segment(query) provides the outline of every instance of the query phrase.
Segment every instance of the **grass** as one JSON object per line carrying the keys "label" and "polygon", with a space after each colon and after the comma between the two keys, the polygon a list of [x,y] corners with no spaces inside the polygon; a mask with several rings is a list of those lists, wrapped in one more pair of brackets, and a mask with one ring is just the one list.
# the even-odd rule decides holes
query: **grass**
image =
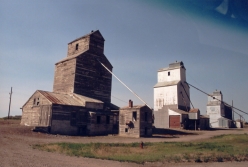
{"label": "grass", "polygon": [[248,134],[243,134],[241,135],[222,135],[214,137],[213,138],[197,142],[169,142],[149,143],[145,143],[143,149],[141,149],[139,143],[132,143],[128,144],[118,143],[91,143],[87,144],[75,143],[64,143],[38,144],[33,146],[33,148],[38,149],[45,151],[62,153],[71,156],[95,158],[112,160],[119,161],[123,161],[139,163],[152,162],[187,162],[213,162],[236,161],[248,161]]}

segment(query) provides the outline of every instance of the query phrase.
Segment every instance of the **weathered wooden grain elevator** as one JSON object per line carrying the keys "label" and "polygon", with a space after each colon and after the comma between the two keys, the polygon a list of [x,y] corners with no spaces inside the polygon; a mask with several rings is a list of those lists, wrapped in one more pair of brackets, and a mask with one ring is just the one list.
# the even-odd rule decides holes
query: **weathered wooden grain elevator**
{"label": "weathered wooden grain elevator", "polygon": [[113,112],[113,110],[117,110],[120,108],[111,103],[111,93],[112,75],[102,67],[98,60],[102,62],[112,71],[113,67],[104,54],[104,39],[99,30],[92,32],[73,41],[68,44],[68,48],[67,57],[55,64],[55,71],[53,88],[53,92],[38,90],[34,93],[22,107],[22,116],[21,125],[32,126],[47,129],[49,132],[54,133],[70,135],[102,135],[118,133],[118,112]]}

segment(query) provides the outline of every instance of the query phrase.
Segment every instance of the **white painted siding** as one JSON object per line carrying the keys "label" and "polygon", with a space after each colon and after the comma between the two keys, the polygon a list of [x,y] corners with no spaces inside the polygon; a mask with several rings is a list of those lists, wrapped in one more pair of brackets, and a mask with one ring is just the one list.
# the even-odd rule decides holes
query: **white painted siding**
{"label": "white painted siding", "polygon": [[177,85],[172,85],[174,86],[170,86],[164,87],[154,88],[154,110],[157,111],[163,107],[163,105],[169,105],[178,104]]}
{"label": "white painted siding", "polygon": [[[176,81],[181,79],[180,73],[180,69],[173,69],[171,70],[167,70],[158,72],[158,82],[165,82]],[[170,75],[167,74],[170,73]]]}
{"label": "white painted siding", "polygon": [[219,105],[215,105],[217,106],[207,106],[207,115],[209,115],[210,121],[210,127],[215,128],[219,127],[219,123],[218,119],[221,118],[221,106]]}

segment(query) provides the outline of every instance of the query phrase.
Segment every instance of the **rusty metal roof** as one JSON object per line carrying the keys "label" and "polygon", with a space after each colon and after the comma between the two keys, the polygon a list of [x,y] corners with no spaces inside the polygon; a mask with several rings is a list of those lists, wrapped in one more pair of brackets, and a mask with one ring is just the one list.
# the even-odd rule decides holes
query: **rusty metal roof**
{"label": "rusty metal roof", "polygon": [[192,113],[195,113],[201,110],[197,109],[199,108],[195,108],[193,109],[192,109],[188,112]]}
{"label": "rusty metal roof", "polygon": [[74,94],[66,94],[54,92],[51,92],[39,90],[37,91],[39,92],[48,99],[51,103],[56,104],[66,105],[81,106],[85,106],[86,102],[99,103],[103,103],[102,101],[91,98],[84,96],[73,93]]}

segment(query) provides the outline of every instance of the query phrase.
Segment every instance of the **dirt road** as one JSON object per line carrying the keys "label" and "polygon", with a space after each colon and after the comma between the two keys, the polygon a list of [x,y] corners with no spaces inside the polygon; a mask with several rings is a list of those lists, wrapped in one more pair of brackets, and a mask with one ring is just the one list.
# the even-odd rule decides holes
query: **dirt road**
{"label": "dirt road", "polygon": [[[31,131],[32,127],[19,126],[20,121],[16,121],[0,120],[0,167],[69,167],[80,167],[84,166],[89,167],[108,166],[120,167],[135,167],[142,166],[146,167],[149,166],[158,167],[163,166],[190,167],[190,166],[197,167],[219,167],[223,166],[227,167],[231,167],[235,166],[240,167],[248,167],[248,162],[235,162],[213,163],[198,163],[176,164],[170,163],[166,164],[156,163],[146,163],[143,165],[131,163],[96,159],[88,158],[84,158],[72,157],[57,153],[53,153],[40,151],[32,148],[32,145],[37,144],[57,142],[64,142],[87,143],[93,142],[116,143],[121,142],[119,143],[146,142],[153,142],[176,141],[191,141],[204,139],[209,138],[213,136],[224,134],[239,134],[248,133],[248,128],[240,129],[227,130],[207,131],[200,131],[195,135],[168,135],[158,136],[151,138],[126,138],[115,136],[82,137],[74,136],[51,135],[51,134],[40,133]],[[188,133],[192,131],[186,131]],[[193,130],[192,133],[196,133]]]}

